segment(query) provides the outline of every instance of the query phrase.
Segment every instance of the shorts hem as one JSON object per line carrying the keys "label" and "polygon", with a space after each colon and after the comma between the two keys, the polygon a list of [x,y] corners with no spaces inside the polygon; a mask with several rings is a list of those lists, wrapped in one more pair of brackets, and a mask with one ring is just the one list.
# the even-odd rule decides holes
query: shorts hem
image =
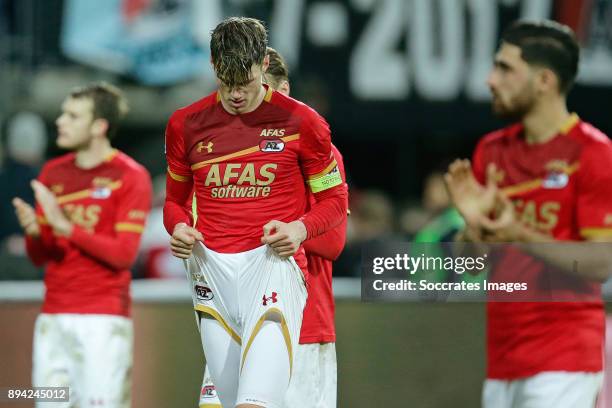
{"label": "shorts hem", "polygon": [[336,337],[334,336],[307,336],[309,337],[304,337],[300,338],[299,343],[300,344],[308,344],[327,343],[335,343],[336,341]]}
{"label": "shorts hem", "polygon": [[265,403],[255,398],[250,397],[246,398],[242,397],[244,398],[237,399],[236,402],[236,406],[240,405],[241,404],[245,404],[258,405],[264,408],[283,408],[283,404],[282,403],[278,404],[273,402],[269,402]]}

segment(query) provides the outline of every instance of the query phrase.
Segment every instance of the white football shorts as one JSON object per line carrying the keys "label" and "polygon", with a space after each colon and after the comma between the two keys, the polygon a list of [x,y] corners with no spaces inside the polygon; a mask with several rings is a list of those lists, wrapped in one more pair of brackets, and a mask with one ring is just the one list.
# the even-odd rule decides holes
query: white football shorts
{"label": "white football shorts", "polygon": [[285,408],[335,408],[337,404],[337,367],[335,342],[325,343],[299,344],[295,357],[294,370],[285,399]]}
{"label": "white football shorts", "polygon": [[482,400],[482,408],[594,408],[603,383],[603,373],[571,372],[558,372],[544,372],[527,378],[510,381],[487,379],[484,384]]}
{"label": "white football shorts", "polygon": [[280,408],[289,383],[293,365],[295,349],[299,341],[303,310],[307,297],[303,273],[292,258],[281,259],[266,245],[245,252],[229,254],[212,251],[199,242],[194,247],[192,255],[185,263],[192,290],[194,308],[200,317],[200,329],[205,354],[219,399],[224,406],[232,407],[238,404],[248,403],[268,408]]}
{"label": "white football shorts", "polygon": [[131,372],[133,356],[133,328],[131,319],[122,316],[87,314],[40,314],[35,322],[33,349],[33,367],[32,378],[34,387],[70,387],[70,403],[50,402],[36,402],[36,408],[48,407],[59,408],[78,407],[82,408],[107,407],[128,408],[131,404]]}

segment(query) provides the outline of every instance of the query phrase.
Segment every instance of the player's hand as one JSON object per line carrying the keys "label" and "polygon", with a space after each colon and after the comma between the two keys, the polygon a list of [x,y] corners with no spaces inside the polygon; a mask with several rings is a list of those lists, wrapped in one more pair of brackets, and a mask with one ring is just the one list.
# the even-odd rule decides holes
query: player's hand
{"label": "player's hand", "polygon": [[478,228],[478,223],[481,216],[489,214],[493,209],[495,202],[495,196],[498,190],[496,186],[496,168],[494,164],[489,164],[487,168],[487,182],[486,186],[480,185],[473,175],[470,162],[469,160],[461,160],[457,159],[452,163],[444,177],[451,200],[463,217],[468,225],[473,228]]}
{"label": "player's hand", "polygon": [[63,212],[54,194],[43,184],[37,180],[33,180],[31,183],[36,200],[41,207],[49,225],[53,228],[54,233],[58,235],[69,236],[72,232],[73,226]]}
{"label": "player's hand", "polygon": [[194,246],[197,241],[204,241],[203,235],[196,229],[184,223],[180,223],[175,226],[170,241],[171,253],[176,257],[183,259],[188,259],[191,255]]}
{"label": "player's hand", "polygon": [[307,238],[307,233],[305,225],[300,221],[295,221],[288,223],[280,222],[282,221],[272,220],[263,226],[263,235],[261,239],[261,243],[269,245],[280,257],[286,258],[295,254],[298,250],[301,244]]}
{"label": "player's hand", "polygon": [[481,216],[479,222],[482,228],[484,240],[488,242],[513,242],[520,241],[522,237],[522,224],[516,218],[514,206],[512,202],[502,193],[498,191],[495,197],[495,201],[494,218],[492,219],[487,216]]}
{"label": "player's hand", "polygon": [[21,199],[16,197],[12,201],[18,221],[25,234],[32,237],[36,237],[40,236],[40,227],[37,220],[36,213],[33,207]]}
{"label": "player's hand", "polygon": [[481,242],[483,239],[483,231],[479,228],[475,228],[468,224],[464,229],[458,232],[455,236],[454,240],[458,242],[463,242],[472,243]]}

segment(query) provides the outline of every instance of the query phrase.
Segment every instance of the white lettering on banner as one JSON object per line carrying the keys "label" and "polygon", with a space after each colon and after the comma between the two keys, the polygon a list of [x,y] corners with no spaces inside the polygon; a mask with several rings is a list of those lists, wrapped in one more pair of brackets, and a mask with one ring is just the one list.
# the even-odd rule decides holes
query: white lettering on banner
{"label": "white lettering on banner", "polygon": [[[429,100],[448,100],[457,97],[463,84],[464,71],[464,33],[465,29],[463,20],[462,3],[455,0],[414,0],[410,28],[407,32],[407,41],[413,54],[412,59],[415,70],[415,84],[420,95]],[[439,15],[436,22],[436,8]]]}
{"label": "white lettering on banner", "polygon": [[400,100],[405,98],[409,93],[409,71],[406,56],[395,49],[401,38],[403,25],[408,13],[408,8],[404,6],[404,0],[384,0],[374,4],[378,6],[373,12],[373,16],[364,29],[352,53],[349,64],[349,79],[352,91],[360,99],[383,99]]}
{"label": "white lettering on banner", "polygon": [[305,0],[278,0],[274,2],[274,7],[272,12],[270,28],[271,44],[283,55],[289,66],[297,68],[299,65],[299,53],[302,40],[302,23],[305,10]]}
{"label": "white lettering on banner", "polygon": [[491,95],[485,80],[490,72],[492,65],[492,56],[494,55],[497,45],[496,33],[498,32],[498,10],[495,2],[488,0],[467,0],[467,7],[470,14],[470,33],[480,33],[477,35],[472,34],[472,45],[469,49],[469,67],[466,76],[466,92],[469,99],[474,100],[487,100]]}
{"label": "white lettering on banner", "polygon": [[[351,0],[352,6],[362,12],[370,12],[371,16],[353,49],[349,66],[349,78],[351,90],[357,98],[365,100],[400,100],[408,98],[413,88],[418,95],[426,99],[439,101],[452,100],[463,90],[469,99],[477,101],[487,100],[489,96],[486,80],[496,48],[500,29],[506,28],[499,26],[499,9],[506,7],[519,7],[519,19],[539,19],[550,18],[553,12],[553,0],[517,0],[511,1],[471,0],[383,0],[376,2],[365,2],[361,0]],[[602,45],[605,41],[599,41],[585,49],[579,82],[602,85],[612,84],[612,50]],[[590,25],[597,25],[604,12],[596,8]],[[406,50],[397,50],[403,33],[406,37]]]}
{"label": "white lettering on banner", "polygon": [[[451,101],[463,94],[471,101],[482,102],[491,98],[486,82],[498,43],[499,34],[511,20],[507,18],[534,19],[552,18],[560,7],[552,0],[352,0],[341,2],[332,2],[335,12],[333,21],[337,21],[337,36],[332,40],[323,41],[312,33],[323,21],[311,21],[318,8],[328,4],[319,0],[276,0],[268,3],[271,43],[284,55],[290,66],[299,67],[302,63],[300,53],[305,43],[315,49],[322,47],[351,47],[347,72],[350,91],[355,98],[362,100],[403,101],[416,96],[432,101]],[[584,13],[584,23],[579,29],[585,38],[582,51],[579,83],[598,86],[612,85],[612,47],[610,43],[611,34],[608,21],[612,11],[612,2],[601,2]],[[220,0],[214,0],[213,12],[208,21],[219,19]],[[344,33],[344,18],[349,18],[348,28],[359,26],[361,31]],[[238,11],[242,6],[234,5]]]}

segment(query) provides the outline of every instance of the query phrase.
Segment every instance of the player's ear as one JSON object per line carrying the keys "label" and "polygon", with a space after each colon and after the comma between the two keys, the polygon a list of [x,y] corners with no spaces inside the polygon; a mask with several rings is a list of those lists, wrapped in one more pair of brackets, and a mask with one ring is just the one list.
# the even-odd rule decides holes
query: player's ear
{"label": "player's ear", "polygon": [[538,90],[545,92],[549,92],[552,90],[558,89],[558,80],[557,75],[550,69],[546,68],[542,68],[538,70],[536,79],[537,83]]}
{"label": "player's ear", "polygon": [[107,133],[109,128],[109,124],[107,120],[103,118],[98,118],[93,121],[92,126],[92,133],[97,136],[104,135],[108,134]]}
{"label": "player's ear", "polygon": [[269,66],[270,62],[269,55],[266,55],[264,58],[262,65],[262,73],[265,73],[267,70]]}

